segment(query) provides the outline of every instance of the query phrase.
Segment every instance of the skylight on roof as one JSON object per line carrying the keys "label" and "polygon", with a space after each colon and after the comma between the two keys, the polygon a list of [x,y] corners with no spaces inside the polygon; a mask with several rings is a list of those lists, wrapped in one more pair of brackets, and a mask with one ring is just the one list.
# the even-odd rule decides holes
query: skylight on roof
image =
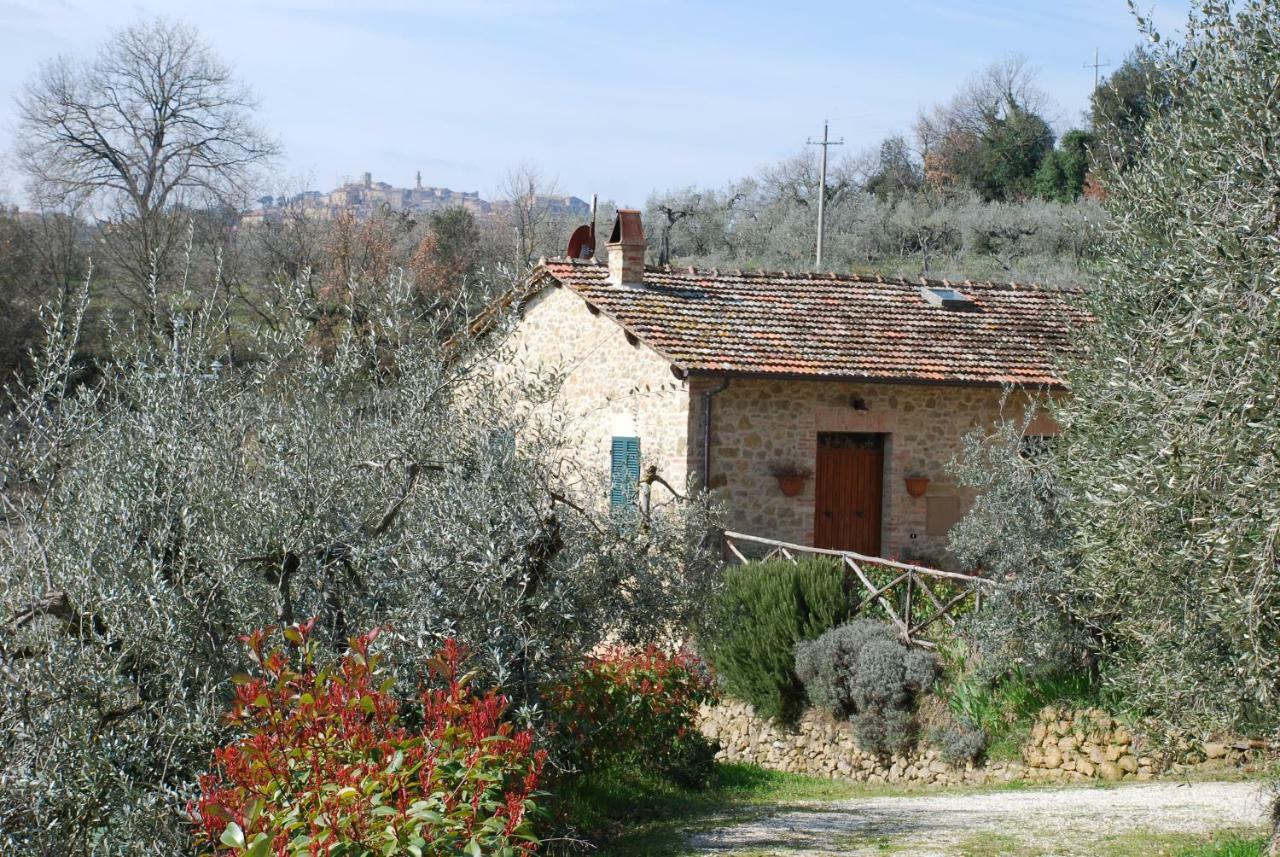
{"label": "skylight on roof", "polygon": [[948,309],[972,309],[974,305],[972,299],[955,289],[947,287],[930,287],[926,286],[921,288],[921,293],[926,302],[932,306]]}

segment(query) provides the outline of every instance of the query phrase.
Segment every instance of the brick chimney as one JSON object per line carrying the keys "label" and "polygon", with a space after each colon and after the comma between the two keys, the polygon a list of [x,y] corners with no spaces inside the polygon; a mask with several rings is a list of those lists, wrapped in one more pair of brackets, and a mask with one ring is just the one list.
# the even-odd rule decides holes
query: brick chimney
{"label": "brick chimney", "polygon": [[642,286],[644,281],[646,242],[639,210],[619,209],[613,227],[607,246],[609,272],[609,280],[615,285],[627,285]]}

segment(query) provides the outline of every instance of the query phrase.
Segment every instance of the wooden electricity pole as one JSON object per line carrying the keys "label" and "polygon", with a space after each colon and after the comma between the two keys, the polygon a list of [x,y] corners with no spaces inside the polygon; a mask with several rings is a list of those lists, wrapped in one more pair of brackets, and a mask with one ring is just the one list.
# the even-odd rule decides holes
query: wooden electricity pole
{"label": "wooden electricity pole", "polygon": [[818,216],[816,250],[815,270],[821,271],[823,266],[823,243],[825,227],[825,197],[828,148],[834,145],[843,145],[843,139],[836,141],[828,141],[828,123],[825,119],[822,141],[806,140],[806,145],[816,145],[822,147],[818,204]]}

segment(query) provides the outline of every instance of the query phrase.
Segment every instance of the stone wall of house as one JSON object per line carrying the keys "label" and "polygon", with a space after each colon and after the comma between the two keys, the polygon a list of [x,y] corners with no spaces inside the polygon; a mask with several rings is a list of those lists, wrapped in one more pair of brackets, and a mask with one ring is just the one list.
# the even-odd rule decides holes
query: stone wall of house
{"label": "stone wall of house", "polygon": [[1169,741],[1161,750],[1104,712],[1095,709],[1072,711],[1050,708],[1042,709],[1022,750],[1022,760],[989,762],[980,766],[947,764],[938,749],[926,746],[884,759],[859,749],[851,725],[812,710],[804,714],[794,729],[781,727],[755,715],[749,704],[727,699],[716,706],[702,707],[700,728],[705,735],[720,745],[717,760],[748,763],[774,770],[873,784],[931,785],[990,784],[1015,780],[1145,780],[1167,773],[1179,774],[1190,770],[1248,769],[1260,760],[1257,752],[1226,742]]}
{"label": "stone wall of house", "polygon": [[560,407],[565,421],[562,434],[570,442],[569,457],[600,476],[608,473],[612,436],[639,436],[642,466],[656,465],[661,476],[677,488],[684,488],[688,472],[689,395],[687,383],[674,377],[668,362],[598,312],[593,312],[581,298],[566,288],[550,285],[529,301],[508,342],[509,364],[498,371],[532,374],[549,371],[565,372]]}
{"label": "stone wall of house", "polygon": [[[710,482],[729,505],[729,529],[806,545],[814,544],[814,479],[808,479],[802,492],[793,497],[784,496],[770,470],[776,465],[793,465],[811,471],[815,468],[819,432],[884,433],[885,445],[881,556],[947,566],[946,532],[967,508],[972,496],[956,485],[946,466],[961,449],[963,436],[976,426],[992,424],[1001,413],[1017,419],[1026,400],[1019,395],[1002,404],[1002,391],[991,388],[784,380],[735,379],[713,399]],[[691,388],[696,419],[701,419],[701,393],[719,383],[717,379],[697,379]],[[924,497],[909,496],[904,479],[909,475],[922,475],[931,479]],[[1052,433],[1056,428],[1046,422],[1030,427],[1034,433]],[[701,468],[701,443],[690,452],[694,467]]]}

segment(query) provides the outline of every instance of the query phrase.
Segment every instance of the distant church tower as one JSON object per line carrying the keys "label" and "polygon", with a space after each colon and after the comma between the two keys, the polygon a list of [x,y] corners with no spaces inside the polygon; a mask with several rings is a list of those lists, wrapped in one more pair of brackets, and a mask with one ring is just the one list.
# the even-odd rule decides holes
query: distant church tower
{"label": "distant church tower", "polygon": [[416,174],[416,189],[421,190],[422,188],[421,173],[419,169]]}

